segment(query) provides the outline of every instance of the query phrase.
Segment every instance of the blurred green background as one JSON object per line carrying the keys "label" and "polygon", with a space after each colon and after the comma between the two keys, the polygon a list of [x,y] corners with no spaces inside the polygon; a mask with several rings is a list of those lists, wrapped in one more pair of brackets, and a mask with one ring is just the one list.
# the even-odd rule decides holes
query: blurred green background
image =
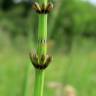
{"label": "blurred green background", "polygon": [[[77,96],[96,96],[96,4],[96,0],[55,0],[51,2],[55,3],[54,4],[54,8],[53,12],[49,14],[48,21],[48,53],[53,55],[54,58],[52,63],[48,68],[46,71],[45,81],[44,96],[64,96],[63,93],[64,93],[64,89],[67,85],[73,87],[77,94]],[[24,94],[28,94],[26,96],[33,96],[35,72],[33,67],[30,62],[28,54],[32,50],[36,51],[36,45],[38,22],[38,17],[34,11],[32,9],[32,1],[30,0],[0,0],[0,96],[25,96]]]}

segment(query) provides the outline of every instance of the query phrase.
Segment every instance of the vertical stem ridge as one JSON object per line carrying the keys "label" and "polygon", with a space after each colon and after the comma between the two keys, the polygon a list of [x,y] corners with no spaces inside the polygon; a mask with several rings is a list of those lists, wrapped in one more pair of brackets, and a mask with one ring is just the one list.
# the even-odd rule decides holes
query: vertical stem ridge
{"label": "vertical stem ridge", "polygon": [[39,19],[38,32],[38,42],[37,53],[40,57],[42,54],[46,55],[47,51],[47,44],[45,42],[44,44],[39,42],[39,40],[47,40],[47,15],[39,15]]}
{"label": "vertical stem ridge", "polygon": [[35,79],[35,85],[34,92],[34,96],[43,96],[43,92],[44,82],[44,71],[40,70],[36,70],[35,75],[36,76]]}

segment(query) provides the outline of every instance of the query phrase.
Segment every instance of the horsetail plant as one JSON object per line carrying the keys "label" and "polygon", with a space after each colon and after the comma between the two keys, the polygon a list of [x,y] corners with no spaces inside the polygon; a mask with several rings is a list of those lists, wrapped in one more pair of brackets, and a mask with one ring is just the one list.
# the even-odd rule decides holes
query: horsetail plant
{"label": "horsetail plant", "polygon": [[37,53],[30,53],[30,58],[33,65],[35,69],[35,81],[34,96],[43,96],[44,79],[44,72],[45,70],[48,66],[52,59],[52,57],[47,55],[47,16],[49,12],[50,12],[53,7],[53,5],[50,1],[49,4],[47,0],[38,0],[38,4],[37,2],[34,2],[32,7],[36,12],[38,15],[39,20],[38,23],[38,38],[37,49]]}

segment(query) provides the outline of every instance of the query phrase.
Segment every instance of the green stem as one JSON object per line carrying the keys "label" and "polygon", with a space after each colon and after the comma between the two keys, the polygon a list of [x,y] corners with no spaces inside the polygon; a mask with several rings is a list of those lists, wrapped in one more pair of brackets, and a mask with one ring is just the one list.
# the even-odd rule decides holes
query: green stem
{"label": "green stem", "polygon": [[[36,68],[35,73],[35,85],[34,92],[34,96],[43,96],[43,91],[44,87],[43,89],[44,85],[44,70],[37,70]],[[41,40],[47,40],[47,15],[45,14],[39,14],[38,30],[38,41]],[[42,43],[38,42],[37,53],[39,57],[40,58],[42,54],[46,55],[47,51],[47,44],[46,43]],[[47,4],[47,0],[38,0],[39,4],[43,4],[41,3]]]}
{"label": "green stem", "polygon": [[35,77],[36,75],[35,80],[35,85],[34,92],[34,96],[43,96],[43,92],[44,82],[44,71],[40,70],[36,70]]}
{"label": "green stem", "polygon": [[[38,40],[47,40],[47,15],[39,15],[39,19],[38,32]],[[42,54],[46,55],[47,50],[47,46],[45,42],[44,44],[39,42],[38,41],[38,45],[37,52],[40,57]]]}
{"label": "green stem", "polygon": [[23,84],[24,82],[23,87],[23,96],[28,96],[29,90],[29,85],[28,87],[29,83],[29,77],[30,65],[26,64],[25,69],[25,73],[24,80]]}

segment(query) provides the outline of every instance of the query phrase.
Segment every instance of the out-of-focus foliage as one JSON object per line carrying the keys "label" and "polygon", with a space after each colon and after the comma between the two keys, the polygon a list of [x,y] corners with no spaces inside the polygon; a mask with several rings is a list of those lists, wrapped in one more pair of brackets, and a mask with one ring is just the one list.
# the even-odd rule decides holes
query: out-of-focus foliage
{"label": "out-of-focus foliage", "polygon": [[[64,50],[69,53],[72,47],[72,43],[75,37],[80,36],[88,38],[95,38],[96,36],[96,6],[88,2],[84,2],[79,0],[56,0],[52,3],[54,3],[54,8],[52,13],[50,13],[48,21],[48,35],[51,40],[52,41],[53,41],[55,46],[60,46],[63,48],[65,45],[66,47]],[[32,9],[32,1],[30,0],[22,0],[22,1],[17,3],[11,0],[0,0],[0,6],[1,4],[0,11],[0,29],[1,29],[5,32],[9,33],[12,39],[16,38],[17,36],[21,35],[27,38],[31,38],[36,36],[37,32],[37,19],[35,13]],[[34,30],[35,28],[35,32]],[[55,39],[55,43],[54,41]]]}
{"label": "out-of-focus foliage", "polygon": [[[79,1],[77,2],[74,0],[62,0],[61,4],[59,8],[59,10],[57,14],[56,18],[51,30],[51,36],[53,40],[53,38],[56,39],[58,44],[61,44],[65,42],[67,45],[62,44],[65,46],[67,46],[68,52],[70,48],[71,48],[72,44],[72,42],[75,36],[81,36],[81,35],[85,37],[95,37],[94,33],[95,35],[96,33],[96,14],[95,9],[96,11],[96,6],[94,6],[89,3]],[[58,1],[59,3],[61,2],[59,1]],[[53,17],[54,19],[54,14]],[[50,23],[51,25],[51,22]]]}

